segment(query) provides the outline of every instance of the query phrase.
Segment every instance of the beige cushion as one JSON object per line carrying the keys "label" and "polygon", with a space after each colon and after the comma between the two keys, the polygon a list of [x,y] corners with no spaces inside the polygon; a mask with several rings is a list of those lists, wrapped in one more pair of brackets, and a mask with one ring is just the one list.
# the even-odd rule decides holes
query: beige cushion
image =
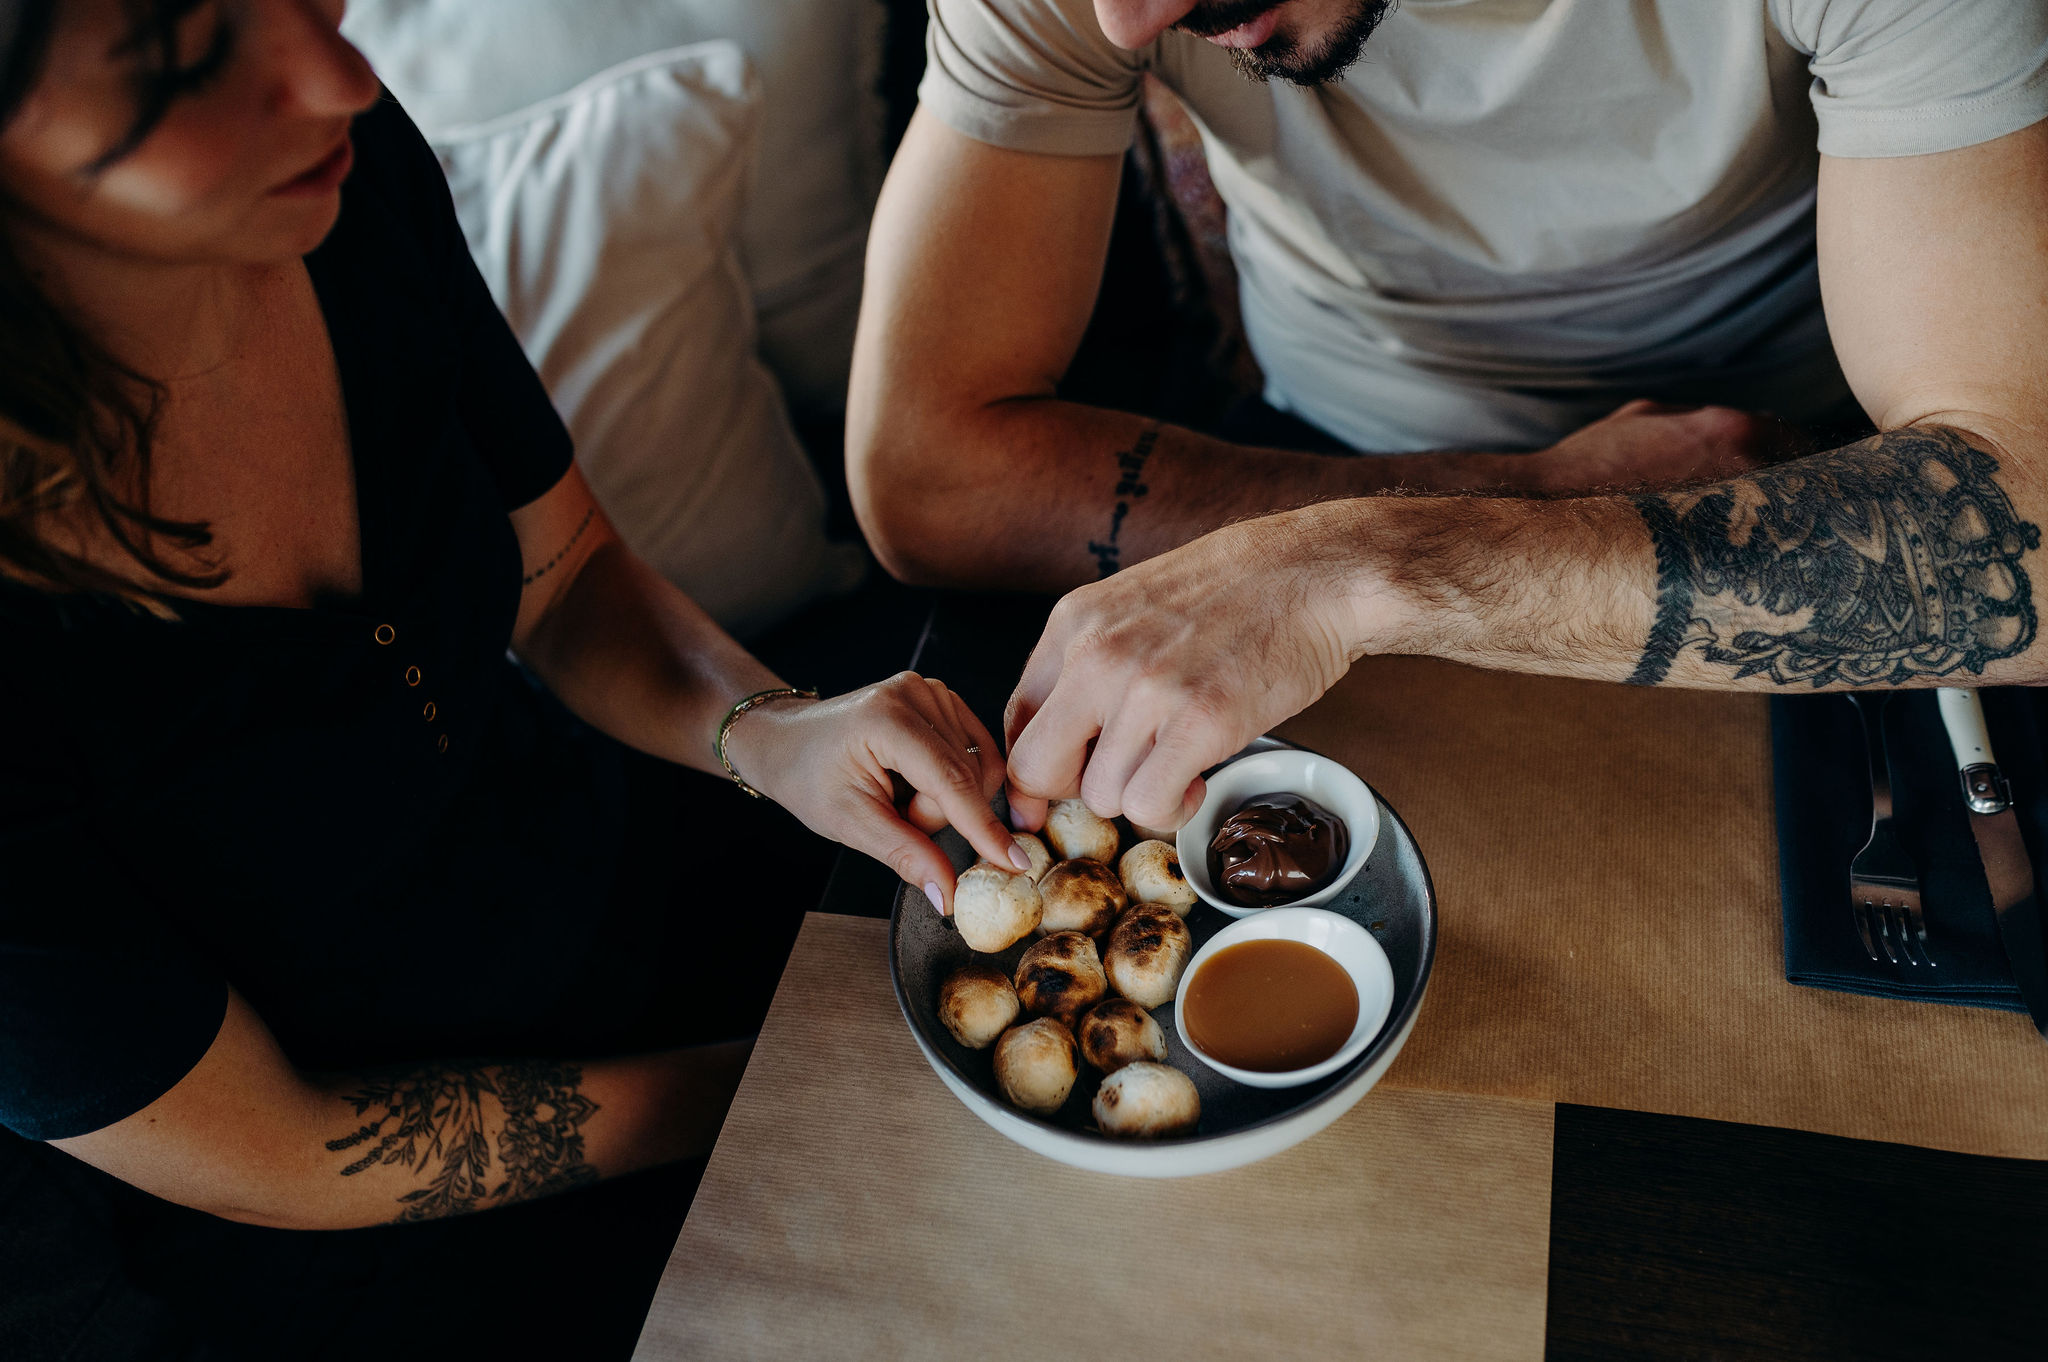
{"label": "beige cushion", "polygon": [[857,575],[857,551],[825,540],[823,490],[791,430],[776,384],[754,353],[754,316],[731,242],[754,139],[758,90],[741,50],[721,41],[650,55],[605,72],[562,95],[474,126],[442,128],[432,140],[447,173],[462,226],[480,270],[570,426],[586,476],[627,542],[731,629],[750,632]]}
{"label": "beige cushion", "polygon": [[843,408],[867,230],[881,176],[882,105],[877,90],[884,7],[876,0],[352,0],[344,30],[369,56],[381,76],[428,135],[497,117],[562,92],[602,70],[641,54],[714,39],[734,40],[755,65],[764,93],[752,178],[737,239],[760,321],[762,352],[798,409],[830,414]]}

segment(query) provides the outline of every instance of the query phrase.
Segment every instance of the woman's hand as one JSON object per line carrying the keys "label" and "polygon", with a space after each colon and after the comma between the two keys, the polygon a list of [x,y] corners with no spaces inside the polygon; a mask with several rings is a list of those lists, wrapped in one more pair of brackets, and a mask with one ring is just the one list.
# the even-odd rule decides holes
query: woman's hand
{"label": "woman's hand", "polygon": [[[956,875],[949,861],[928,835],[951,823],[981,855],[996,864],[1028,870],[1030,862],[989,805],[1004,781],[1002,750],[964,702],[942,683],[907,672],[849,694],[823,701],[780,700],[747,712],[732,727],[726,748],[734,766],[751,785],[786,808],[812,830],[885,862],[907,882],[921,887],[941,913],[950,913]],[[905,808],[898,803],[896,776],[914,792]]]}

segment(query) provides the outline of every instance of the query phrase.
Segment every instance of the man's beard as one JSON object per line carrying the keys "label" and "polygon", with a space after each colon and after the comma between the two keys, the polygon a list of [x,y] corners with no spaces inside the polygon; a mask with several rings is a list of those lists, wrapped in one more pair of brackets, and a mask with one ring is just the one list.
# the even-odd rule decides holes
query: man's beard
{"label": "man's beard", "polygon": [[[1358,0],[1353,10],[1329,36],[1311,46],[1279,33],[1255,49],[1226,48],[1239,73],[1261,84],[1277,78],[1301,87],[1314,87],[1338,81],[1359,58],[1365,45],[1389,9],[1391,0]],[[1205,0],[1173,27],[1197,36],[1214,37],[1248,23],[1278,6],[1283,0]]]}

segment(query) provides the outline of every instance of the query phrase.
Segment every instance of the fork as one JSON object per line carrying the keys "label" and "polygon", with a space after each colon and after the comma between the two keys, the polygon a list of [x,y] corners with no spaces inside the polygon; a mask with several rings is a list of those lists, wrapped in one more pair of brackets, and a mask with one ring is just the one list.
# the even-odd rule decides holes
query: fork
{"label": "fork", "polygon": [[[1883,731],[1883,716],[1892,694],[1848,692],[1847,697],[1858,709],[1866,741],[1872,801],[1872,826],[1868,840],[1849,867],[1852,910],[1860,941],[1872,962],[1880,959],[1879,948],[1890,962],[1936,967],[1928,948],[1919,879],[1912,857],[1894,826],[1890,763]],[[1913,953],[1917,941],[1919,958]]]}

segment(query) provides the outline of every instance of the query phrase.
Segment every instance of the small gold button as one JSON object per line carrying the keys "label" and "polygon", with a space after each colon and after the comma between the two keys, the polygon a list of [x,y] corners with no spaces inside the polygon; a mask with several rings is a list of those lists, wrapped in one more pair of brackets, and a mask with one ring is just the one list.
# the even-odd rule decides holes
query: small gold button
{"label": "small gold button", "polygon": [[404,675],[405,682],[409,687],[418,686],[422,679],[422,673],[419,666],[407,666]]}
{"label": "small gold button", "polygon": [[437,740],[436,748],[438,752],[445,754],[449,748],[449,737],[444,733]]}
{"label": "small gold button", "polygon": [[390,645],[395,639],[395,630],[388,624],[381,624],[375,628],[373,636],[376,643],[380,645]]}
{"label": "small gold button", "polygon": [[426,721],[431,722],[437,717],[437,707],[434,702],[429,701],[424,705],[423,712],[423,716]]}

